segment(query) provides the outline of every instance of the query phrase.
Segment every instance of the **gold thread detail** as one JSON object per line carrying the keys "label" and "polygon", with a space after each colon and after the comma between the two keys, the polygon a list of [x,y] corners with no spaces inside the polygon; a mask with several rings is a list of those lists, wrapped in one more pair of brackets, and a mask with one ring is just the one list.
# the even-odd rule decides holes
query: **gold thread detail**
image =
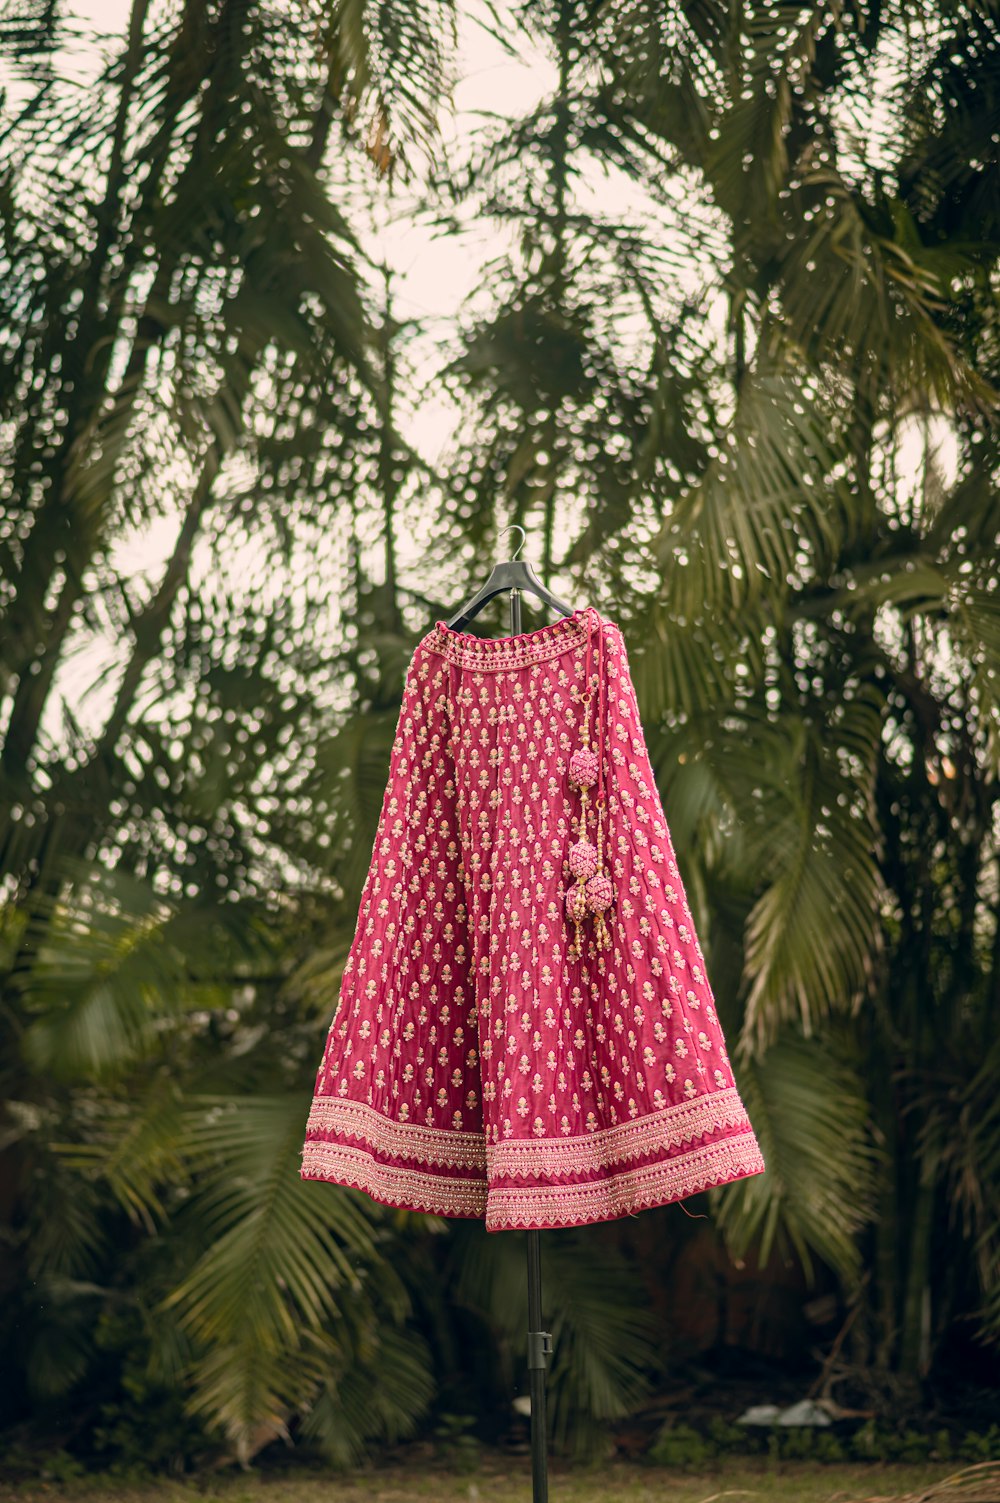
{"label": "gold thread detail", "polygon": [[331,1132],[347,1135],[392,1158],[407,1158],[423,1164],[484,1170],[486,1163],[484,1134],[428,1127],[418,1123],[404,1123],[390,1119],[366,1103],[334,1096],[315,1096],[307,1120],[307,1136]]}
{"label": "gold thread detail", "polygon": [[766,1167],[758,1145],[751,1132],[722,1140],[672,1158],[587,1183],[490,1188],[486,1217],[486,1231],[536,1226],[553,1227],[611,1219],[682,1199],[707,1188],[763,1172]]}
{"label": "gold thread detail", "polygon": [[588,618],[600,619],[595,606],[585,606],[568,616],[533,631],[508,638],[478,638],[471,634],[452,633],[443,622],[437,622],[420,642],[430,650],[461,666],[487,672],[518,669],[548,660],[571,649],[575,649],[586,639]]}
{"label": "gold thread detail", "polygon": [[484,1179],[461,1179],[379,1163],[362,1149],[335,1143],[307,1142],[299,1175],[306,1180],[322,1180],[355,1187],[382,1203],[445,1216],[485,1218],[485,1230],[494,1231],[534,1226],[555,1227],[610,1219],[679,1200],[702,1190],[763,1172],[766,1167],[753,1133],[745,1133],[645,1166],[585,1183],[488,1188]]}
{"label": "gold thread detail", "polygon": [[377,1162],[365,1150],[340,1143],[315,1141],[305,1144],[299,1176],[304,1179],[330,1181],[362,1190],[380,1202],[444,1216],[483,1217],[487,1200],[485,1180],[446,1177]]}
{"label": "gold thread detail", "polygon": [[552,1175],[596,1172],[609,1165],[670,1149],[711,1132],[729,1128],[751,1129],[746,1110],[735,1088],[730,1087],[713,1094],[674,1104],[631,1121],[596,1130],[585,1136],[539,1140],[509,1140],[496,1144],[486,1143],[486,1166],[490,1178],[503,1176]]}

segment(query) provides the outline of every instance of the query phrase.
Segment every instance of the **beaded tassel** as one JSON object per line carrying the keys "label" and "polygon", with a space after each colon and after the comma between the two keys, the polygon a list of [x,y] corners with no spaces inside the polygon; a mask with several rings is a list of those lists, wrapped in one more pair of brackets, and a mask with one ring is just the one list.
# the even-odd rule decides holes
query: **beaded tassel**
{"label": "beaded tassel", "polygon": [[581,695],[583,710],[582,732],[584,744],[575,750],[570,759],[569,771],[571,786],[578,788],[581,794],[581,807],[577,823],[577,840],[569,851],[568,864],[575,881],[566,894],[567,915],[574,925],[574,938],[569,948],[570,958],[577,959],[582,954],[581,923],[588,910],[586,884],[597,870],[598,852],[587,838],[587,819],[589,800],[589,788],[595,781],[598,769],[596,753],[590,748],[588,722],[591,696],[588,673],[588,687]]}
{"label": "beaded tassel", "polygon": [[[604,840],[603,818],[605,805],[603,782],[603,723],[604,719],[603,634],[599,634],[599,657],[598,680],[600,691],[598,722],[598,752],[591,749],[589,728],[591,637],[588,629],[586,669],[586,687],[579,697],[583,706],[582,735],[583,744],[574,751],[570,759],[569,774],[571,786],[580,789],[581,802],[576,841],[569,851],[568,864],[575,881],[566,894],[566,913],[574,927],[574,937],[567,951],[571,959],[578,959],[582,952],[581,924],[587,912],[595,914],[595,944],[600,951],[610,945],[611,938],[604,916],[614,897],[610,878],[604,868],[603,848]],[[596,848],[587,837],[589,802],[589,789],[595,782],[599,785],[596,800]]]}
{"label": "beaded tassel", "polygon": [[605,700],[604,630],[598,627],[598,672],[599,694],[598,729],[598,790],[596,799],[597,819],[597,868],[586,884],[586,900],[588,909],[595,914],[595,944],[599,951],[611,945],[611,936],[604,916],[613,901],[613,889],[610,877],[604,869],[603,848],[603,819],[605,807],[604,776],[604,727],[606,715]]}

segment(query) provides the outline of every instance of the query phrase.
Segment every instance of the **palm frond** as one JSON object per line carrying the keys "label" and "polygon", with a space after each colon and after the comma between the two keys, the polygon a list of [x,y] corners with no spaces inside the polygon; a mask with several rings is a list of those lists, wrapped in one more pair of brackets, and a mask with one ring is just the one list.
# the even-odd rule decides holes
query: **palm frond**
{"label": "palm frond", "polygon": [[353,715],[318,747],[309,790],[315,805],[326,811],[330,833],[340,832],[334,841],[327,861],[343,894],[360,893],[370,866],[376,834],[391,780],[391,764],[402,711],[398,704],[382,709],[372,709]]}
{"label": "palm frond", "polygon": [[552,1436],[560,1451],[581,1456],[592,1455],[599,1439],[582,1421],[585,1415],[598,1422],[620,1418],[635,1409],[651,1390],[651,1377],[657,1366],[656,1320],[630,1278],[626,1263],[603,1251],[596,1256],[561,1239],[555,1244],[543,1247],[543,1299],[546,1286],[554,1291],[550,1324],[554,1346],[550,1372]]}
{"label": "palm frond", "polygon": [[876,945],[882,884],[871,801],[871,780],[881,735],[881,703],[869,692],[841,706],[832,724],[823,727],[791,722],[783,734],[777,725],[757,726],[755,753],[761,758],[759,782],[765,793],[761,819],[748,834],[748,855],[758,876],[760,892],[747,919],[745,936],[747,995],[744,1038],[762,1043],[782,1022],[797,1019],[807,1034],[831,1012],[848,1008],[862,993],[869,980]]}
{"label": "palm frond", "polygon": [[838,24],[837,9],[808,11],[797,4],[776,4],[742,22],[748,45],[743,51],[743,36],[730,34],[730,46],[739,59],[735,66],[743,76],[731,80],[727,104],[716,120],[716,127],[706,149],[703,166],[717,202],[731,219],[734,244],[741,250],[751,245],[758,261],[779,250],[784,233],[778,198],[790,178],[788,139],[799,114],[820,37],[835,33]]}
{"label": "palm frond", "polygon": [[227,908],[205,899],[178,905],[158,896],[149,883],[86,862],[66,861],[63,868],[71,880],[59,896],[38,895],[23,942],[31,956],[17,983],[27,1021],[21,1043],[23,1057],[35,1073],[62,1080],[113,1078],[156,1048],[165,1017],[178,1018],[198,1007],[226,1005],[231,985],[218,980],[220,972],[236,975],[240,963],[261,958],[268,948],[264,927],[241,929]]}
{"label": "palm frond", "polygon": [[[27,1253],[24,1266],[28,1278],[42,1282],[49,1278],[99,1278],[112,1235],[107,1213],[107,1196],[102,1186],[84,1179],[43,1141],[34,1145],[28,1138],[30,1154],[26,1168],[31,1192],[28,1200]],[[41,1123],[35,1110],[34,1137],[41,1139]]]}
{"label": "palm frond", "polygon": [[868,1133],[868,1105],[862,1077],[852,1055],[832,1037],[806,1039],[785,1028],[761,1058],[743,1061],[738,1071],[738,1083],[767,1165],[766,1173],[710,1193],[718,1224],[735,1256],[744,1258],[752,1246],[762,1265],[772,1253],[794,1251],[811,1278],[816,1257],[850,1282],[861,1270],[857,1234],[873,1210],[874,1152]]}
{"label": "palm frond", "polygon": [[448,0],[421,0],[416,4],[383,3],[373,6],[369,0],[334,0],[333,5],[307,6],[314,14],[321,48],[329,63],[331,95],[344,107],[348,126],[358,122],[361,142],[381,173],[400,168],[409,173],[412,146],[427,153],[438,131],[440,111],[448,93],[456,33],[456,7]]}
{"label": "palm frond", "polygon": [[368,1308],[358,1262],[376,1261],[375,1237],[382,1210],[358,1192],[305,1182],[298,1175],[305,1111],[301,1096],[239,1098],[204,1097],[188,1099],[179,1150],[196,1179],[183,1216],[196,1222],[207,1248],[162,1305],[175,1312],[195,1346],[191,1410],[221,1427],[242,1456],[248,1454],[262,1438],[284,1434],[290,1414],[313,1405],[326,1380],[336,1325],[350,1302]]}
{"label": "palm frond", "polygon": [[954,253],[908,242],[910,225],[863,201],[832,167],[814,166],[802,174],[801,191],[811,207],[807,231],[788,242],[781,261],[781,296],[786,332],[796,340],[805,357],[850,370],[867,400],[875,404],[890,387],[900,402],[925,400],[929,392],[945,410],[961,405],[991,406],[995,399],[989,384],[967,359],[947,330],[947,303],[942,291],[954,273]]}
{"label": "palm frond", "polygon": [[672,612],[684,625],[721,610],[737,608],[767,592],[779,590],[800,565],[800,554],[823,559],[838,551],[850,534],[852,507],[822,407],[791,370],[749,372],[741,387],[730,424],[699,483],[679,501],[655,543]]}
{"label": "palm frond", "polygon": [[[593,1423],[623,1416],[648,1392],[649,1375],[657,1367],[656,1324],[622,1257],[607,1247],[583,1246],[583,1239],[571,1228],[554,1238],[542,1238],[543,1317],[553,1335],[553,1353],[547,1383],[553,1438],[562,1450],[580,1456],[592,1455],[601,1441]],[[458,1301],[476,1310],[515,1353],[525,1350],[527,1322],[525,1245],[522,1236],[494,1238],[475,1228],[458,1229],[448,1262]]]}
{"label": "palm frond", "polygon": [[952,1223],[974,1250],[986,1330],[992,1343],[1000,1343],[1000,1099],[995,1091],[1000,1061],[1000,1044],[993,1040],[970,1077],[963,1059],[959,1070],[944,1070],[942,1080],[931,1083],[926,1115],[920,1133],[920,1149],[927,1178],[944,1183],[951,1206]]}
{"label": "palm frond", "polygon": [[654,731],[661,723],[672,729],[686,724],[689,747],[701,739],[693,730],[696,722],[708,729],[717,722],[719,709],[759,684],[763,670],[769,616],[765,601],[745,602],[739,611],[700,609],[695,617],[686,617],[677,598],[669,593],[643,611],[629,637],[631,674],[644,723]]}
{"label": "palm frond", "polygon": [[345,1362],[343,1353],[336,1365],[328,1366],[323,1389],[302,1421],[299,1433],[315,1441],[331,1462],[344,1468],[371,1458],[375,1442],[381,1447],[411,1436],[432,1402],[436,1389],[428,1345],[418,1331],[398,1328],[376,1317],[353,1346],[353,1361]]}

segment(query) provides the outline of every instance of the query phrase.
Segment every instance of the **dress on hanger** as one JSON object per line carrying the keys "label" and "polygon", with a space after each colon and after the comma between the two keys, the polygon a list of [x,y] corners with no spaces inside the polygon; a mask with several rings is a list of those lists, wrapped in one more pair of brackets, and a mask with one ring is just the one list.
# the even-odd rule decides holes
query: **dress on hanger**
{"label": "dress on hanger", "polygon": [[644,739],[622,631],[590,605],[534,631],[492,639],[454,630],[439,620],[417,645],[408,667],[383,803],[352,942],[309,1110],[300,1176],[356,1187],[382,1203],[446,1216],[482,1218],[488,1231],[580,1225],[619,1217],[764,1171],[764,1161],[734,1078]]}

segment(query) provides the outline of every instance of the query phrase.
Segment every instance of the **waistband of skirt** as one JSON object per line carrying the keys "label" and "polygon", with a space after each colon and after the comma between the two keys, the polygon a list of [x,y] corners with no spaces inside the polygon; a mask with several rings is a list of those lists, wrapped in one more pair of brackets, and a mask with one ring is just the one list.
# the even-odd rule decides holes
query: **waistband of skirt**
{"label": "waistband of skirt", "polygon": [[553,622],[529,632],[492,638],[481,637],[451,628],[442,620],[437,620],[425,641],[432,650],[460,666],[486,671],[513,670],[546,660],[586,643],[588,630],[597,629],[602,620],[595,606],[585,606]]}

